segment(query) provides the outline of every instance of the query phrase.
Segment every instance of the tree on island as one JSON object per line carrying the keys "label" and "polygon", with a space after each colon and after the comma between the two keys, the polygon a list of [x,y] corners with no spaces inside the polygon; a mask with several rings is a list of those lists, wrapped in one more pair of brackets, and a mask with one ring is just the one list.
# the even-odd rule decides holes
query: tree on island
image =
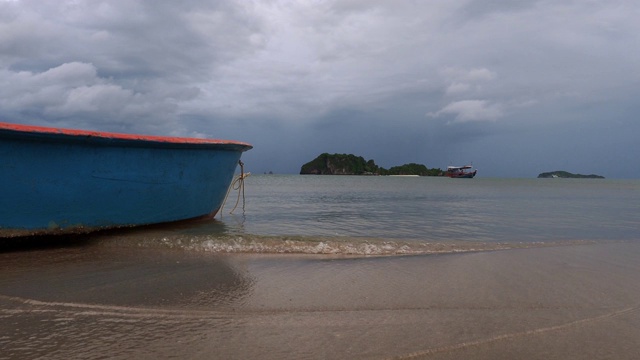
{"label": "tree on island", "polygon": [[302,166],[299,174],[333,175],[408,175],[431,176],[442,176],[443,172],[440,168],[428,169],[425,165],[413,163],[393,167],[387,170],[375,164],[375,160],[366,160],[362,157],[351,154],[332,154],[324,153]]}
{"label": "tree on island", "polygon": [[404,165],[391,167],[384,175],[408,175],[431,176],[443,176],[443,172],[440,168],[436,168],[428,169],[425,165],[413,163],[409,163]]}

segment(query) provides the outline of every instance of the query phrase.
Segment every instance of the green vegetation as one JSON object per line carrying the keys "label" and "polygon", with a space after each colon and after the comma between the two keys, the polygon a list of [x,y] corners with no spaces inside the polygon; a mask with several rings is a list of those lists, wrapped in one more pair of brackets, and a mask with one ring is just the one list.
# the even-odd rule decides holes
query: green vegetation
{"label": "green vegetation", "polygon": [[443,175],[443,170],[435,168],[429,170],[425,165],[413,163],[393,167],[387,170],[375,164],[374,160],[365,160],[363,157],[350,154],[332,154],[324,153],[307,163],[301,166],[300,174],[335,175],[408,175],[431,176],[439,176]]}
{"label": "green vegetation", "polygon": [[431,176],[443,176],[443,172],[440,168],[436,168],[428,169],[425,165],[413,163],[409,163],[404,165],[391,167],[384,175],[408,175]]}
{"label": "green vegetation", "polygon": [[327,153],[323,153],[313,160],[303,165],[299,174],[339,175],[354,175],[377,174],[379,170],[379,168],[373,160],[366,161],[363,157],[357,156],[350,154],[335,154],[331,155]]}
{"label": "green vegetation", "polygon": [[604,179],[604,177],[602,176],[591,174],[589,175],[575,174],[565,171],[555,171],[551,172],[548,172],[542,173],[538,175],[538,178],[581,178],[600,179]]}

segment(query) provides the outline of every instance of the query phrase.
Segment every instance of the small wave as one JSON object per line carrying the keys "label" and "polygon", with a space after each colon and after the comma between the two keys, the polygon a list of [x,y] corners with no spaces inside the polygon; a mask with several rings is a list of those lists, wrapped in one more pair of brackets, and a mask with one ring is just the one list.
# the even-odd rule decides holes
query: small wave
{"label": "small wave", "polygon": [[171,249],[199,252],[220,253],[294,254],[343,255],[379,256],[390,255],[411,255],[488,251],[584,244],[593,243],[593,241],[522,242],[485,242],[451,241],[432,242],[409,240],[394,240],[374,238],[342,237],[288,236],[267,236],[246,234],[238,235],[164,235],[153,236],[141,234],[130,234],[126,236],[107,236],[98,242],[104,246],[133,247]]}

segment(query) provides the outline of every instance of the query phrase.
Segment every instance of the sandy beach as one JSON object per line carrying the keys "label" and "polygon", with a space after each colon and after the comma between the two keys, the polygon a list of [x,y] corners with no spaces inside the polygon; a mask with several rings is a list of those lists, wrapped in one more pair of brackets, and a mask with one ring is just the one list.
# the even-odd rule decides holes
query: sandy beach
{"label": "sandy beach", "polygon": [[110,249],[80,244],[60,248],[10,250],[0,253],[0,358],[109,359],[150,358],[235,359],[393,359],[635,359],[640,349],[640,262],[640,244],[629,242],[603,243],[493,251],[407,256],[357,257],[287,255],[217,254],[145,249]]}

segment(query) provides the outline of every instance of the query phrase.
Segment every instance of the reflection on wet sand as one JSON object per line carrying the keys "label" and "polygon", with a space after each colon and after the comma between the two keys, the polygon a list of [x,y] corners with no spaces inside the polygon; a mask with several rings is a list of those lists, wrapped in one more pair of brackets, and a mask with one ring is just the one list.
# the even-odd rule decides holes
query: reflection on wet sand
{"label": "reflection on wet sand", "polygon": [[615,243],[417,256],[359,257],[295,255],[216,254],[178,250],[107,247],[91,243],[69,247],[0,252],[0,358],[192,358],[259,359],[339,358],[532,359],[635,358],[640,348],[640,285],[639,244]]}

